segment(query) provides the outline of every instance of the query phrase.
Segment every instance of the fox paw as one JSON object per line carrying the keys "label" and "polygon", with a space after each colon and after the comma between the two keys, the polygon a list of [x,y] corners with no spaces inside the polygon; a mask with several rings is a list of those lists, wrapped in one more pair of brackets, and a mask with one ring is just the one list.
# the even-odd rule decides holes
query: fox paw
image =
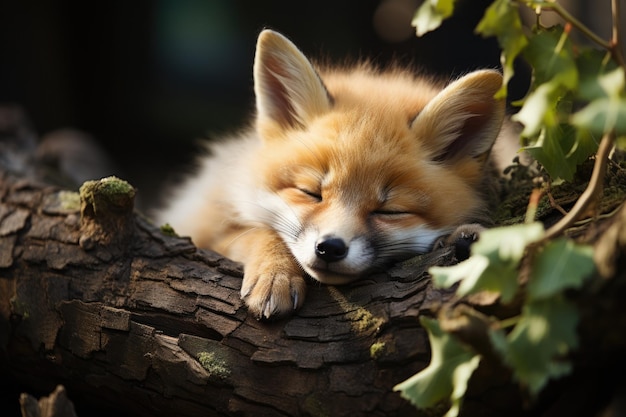
{"label": "fox paw", "polygon": [[245,272],[241,290],[241,296],[251,313],[255,315],[258,319],[268,319],[289,314],[300,307],[304,301],[306,289],[306,284],[302,275],[289,274],[288,272],[267,272],[255,273],[255,271]]}
{"label": "fox paw", "polygon": [[470,224],[464,224],[458,227],[450,235],[439,238],[435,243],[435,248],[438,248],[452,246],[455,248],[455,258],[460,261],[467,259],[470,254],[470,247],[478,239],[481,232],[487,228],[477,223],[472,223]]}

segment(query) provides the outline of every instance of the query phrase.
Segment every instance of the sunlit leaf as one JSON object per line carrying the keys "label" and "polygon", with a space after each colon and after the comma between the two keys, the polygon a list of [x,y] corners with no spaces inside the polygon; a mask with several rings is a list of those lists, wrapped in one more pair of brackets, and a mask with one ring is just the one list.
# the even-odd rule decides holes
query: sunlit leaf
{"label": "sunlit leaf", "polygon": [[580,288],[585,279],[591,275],[594,269],[593,254],[593,247],[577,244],[568,239],[562,238],[550,242],[535,255],[527,289],[528,299],[532,301],[554,296],[566,289],[575,288]]}
{"label": "sunlit leaf", "polygon": [[605,74],[614,70],[617,66],[613,60],[609,59],[610,55],[608,52],[590,48],[584,48],[576,58],[576,63],[580,77],[579,86],[577,94],[580,99],[592,101],[590,100],[607,97],[606,87],[607,82],[601,83],[601,77]]}
{"label": "sunlit leaf", "polygon": [[507,335],[501,330],[493,330],[490,334],[491,340],[494,346],[503,356],[505,361],[513,371],[516,379],[529,388],[531,394],[536,395],[551,378],[556,378],[571,372],[571,364],[564,358],[571,350],[577,347],[576,327],[578,322],[577,309],[561,297],[552,298],[527,304],[524,307],[519,321],[511,333]]}
{"label": "sunlit leaf", "polygon": [[607,132],[614,130],[620,135],[626,134],[626,98],[614,97],[596,99],[579,111],[572,115],[571,122],[576,126],[582,128],[587,129],[597,135],[600,136]]}
{"label": "sunlit leaf", "polygon": [[559,84],[555,82],[548,82],[541,85],[528,95],[521,110],[516,114],[512,116],[512,120],[519,122],[524,126],[521,134],[523,137],[530,138],[537,136],[545,125],[549,126],[553,126],[558,123],[557,106],[557,102],[562,93]]}
{"label": "sunlit leaf", "polygon": [[415,13],[411,23],[416,29],[417,36],[421,36],[428,32],[437,29],[445,19],[451,16],[454,10],[454,4],[455,0],[425,0]]}
{"label": "sunlit leaf", "polygon": [[472,245],[472,254],[478,254],[487,256],[491,259],[495,257],[507,263],[517,265],[524,254],[526,246],[530,243],[538,240],[543,236],[544,232],[543,225],[539,222],[515,225],[489,229],[481,233],[479,240]]}
{"label": "sunlit leaf", "polygon": [[626,77],[624,73],[624,69],[622,67],[618,67],[613,70],[602,75],[598,77],[598,83],[605,92],[609,97],[619,97],[623,95],[626,81]]}
{"label": "sunlit leaf", "polygon": [[474,255],[459,264],[447,267],[433,267],[429,269],[435,285],[445,288],[449,287],[455,283],[461,281],[457,291],[458,295],[463,296],[481,291],[487,291],[500,294],[503,302],[507,302],[512,299],[518,287],[515,265],[510,263],[503,263],[499,261],[492,262],[488,257],[481,255]]}
{"label": "sunlit leaf", "polygon": [[462,345],[451,335],[442,331],[437,321],[421,316],[420,321],[423,327],[428,331],[432,352],[431,361],[427,368],[394,387],[394,391],[401,391],[401,395],[419,408],[429,408],[446,399],[451,398],[452,406],[446,415],[448,417],[456,417],[470,377],[479,364],[480,356]]}
{"label": "sunlit leaf", "polygon": [[523,30],[521,20],[519,16],[517,8],[512,5],[511,0],[495,0],[486,10],[483,17],[476,27],[476,32],[486,37],[491,36],[496,37],[502,50],[501,61],[503,68],[503,86],[496,96],[501,97],[506,96],[506,87],[509,81],[514,76],[514,70],[513,66],[515,59],[526,46],[528,42],[527,38]]}

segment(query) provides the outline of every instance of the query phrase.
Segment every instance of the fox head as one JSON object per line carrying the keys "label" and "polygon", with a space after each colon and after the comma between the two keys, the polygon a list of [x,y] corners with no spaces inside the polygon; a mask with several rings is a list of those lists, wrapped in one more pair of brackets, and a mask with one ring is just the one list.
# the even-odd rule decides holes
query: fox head
{"label": "fox head", "polygon": [[449,233],[457,226],[472,220],[486,205],[480,191],[488,155],[501,127],[504,115],[504,102],[493,97],[503,83],[500,73],[489,70],[472,72],[444,86],[402,70],[376,71],[366,64],[344,69],[316,68],[287,38],[270,30],[263,30],[258,39],[254,70],[257,117],[256,130],[262,142],[255,168],[258,194],[255,198],[256,209],[246,215],[251,220],[273,229],[280,235],[302,268],[315,279],[328,284],[346,283],[391,260],[413,254],[427,252],[438,237]]}

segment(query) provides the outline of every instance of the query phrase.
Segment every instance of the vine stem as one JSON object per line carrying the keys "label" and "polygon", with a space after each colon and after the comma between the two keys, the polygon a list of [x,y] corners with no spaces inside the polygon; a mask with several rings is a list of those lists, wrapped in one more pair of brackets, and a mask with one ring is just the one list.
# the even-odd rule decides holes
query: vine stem
{"label": "vine stem", "polygon": [[[611,43],[602,38],[596,34],[559,4],[554,1],[532,1],[533,6],[538,6],[544,9],[553,11],[563,18],[566,21],[570,23],[591,40],[607,50],[611,50]],[[612,0],[614,4],[620,0]],[[614,17],[615,13],[613,13]]]}
{"label": "vine stem", "polygon": [[611,0],[612,12],[612,36],[609,49],[614,60],[626,71],[626,63],[621,49],[622,45],[620,23],[621,18],[620,5],[620,0]]}
{"label": "vine stem", "polygon": [[596,203],[603,189],[603,183],[606,172],[610,154],[615,140],[615,132],[613,131],[604,134],[600,142],[591,177],[588,185],[576,202],[573,208],[558,222],[547,230],[543,239],[548,240],[560,234],[584,215],[586,211]]}
{"label": "vine stem", "polygon": [[611,53],[612,58],[626,71],[626,61],[622,53],[621,47],[622,43],[621,41],[620,18],[620,0],[611,0],[612,12],[612,39],[608,41],[599,36],[555,1],[533,1],[531,5],[555,12],[574,27],[575,27],[587,37],[594,42]]}

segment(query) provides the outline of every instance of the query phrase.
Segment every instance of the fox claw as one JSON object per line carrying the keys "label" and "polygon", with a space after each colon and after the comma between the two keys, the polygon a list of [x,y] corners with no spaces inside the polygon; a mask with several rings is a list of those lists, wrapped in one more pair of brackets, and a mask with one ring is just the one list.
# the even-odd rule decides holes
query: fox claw
{"label": "fox claw", "polygon": [[435,248],[441,248],[451,246],[455,248],[455,257],[460,261],[467,259],[470,255],[470,246],[479,238],[480,234],[486,227],[476,223],[471,224],[464,224],[458,227],[454,231],[451,235],[440,237],[435,243]]}
{"label": "fox claw", "polygon": [[297,291],[293,291],[292,294],[293,307],[294,311],[299,307],[298,298],[298,293]]}
{"label": "fox claw", "polygon": [[286,315],[298,309],[303,301],[306,288],[306,285],[302,276],[290,276],[284,273],[280,274],[268,274],[252,275],[245,273],[244,280],[241,291],[241,297],[248,307],[249,311],[259,319],[269,319]]}
{"label": "fox claw", "polygon": [[271,295],[267,301],[266,301],[261,318],[269,319],[276,310],[276,303],[273,295]]}

